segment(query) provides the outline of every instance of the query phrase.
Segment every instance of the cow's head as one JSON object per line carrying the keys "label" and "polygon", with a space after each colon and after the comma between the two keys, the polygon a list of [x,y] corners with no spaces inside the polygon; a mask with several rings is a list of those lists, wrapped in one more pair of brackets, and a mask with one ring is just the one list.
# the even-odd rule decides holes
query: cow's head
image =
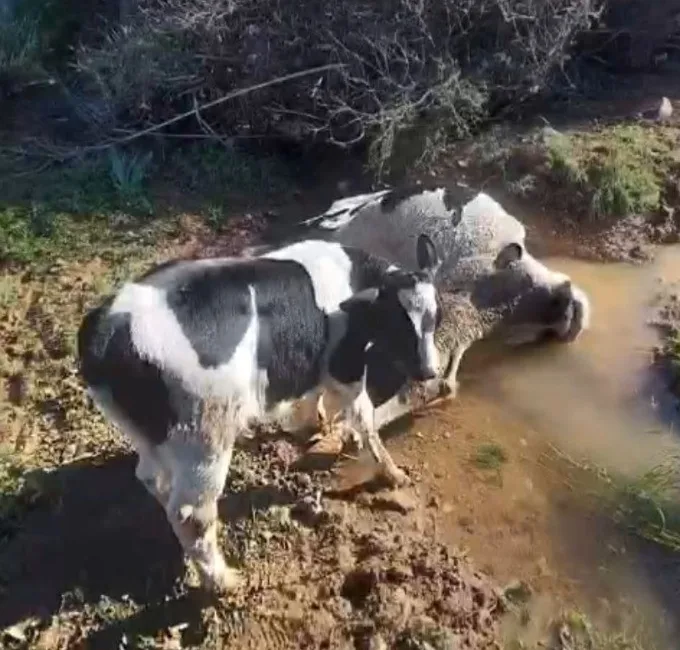
{"label": "cow's head", "polygon": [[450,235],[449,257],[445,259],[439,278],[441,289],[465,293],[486,322],[484,337],[499,338],[512,346],[535,342],[547,336],[565,342],[572,342],[589,326],[591,309],[588,298],[582,290],[573,284],[568,276],[551,269],[530,254],[526,247],[526,232],[524,226],[487,195],[480,193],[464,205],[457,225]]}
{"label": "cow's head", "polygon": [[355,294],[340,305],[341,309],[359,320],[371,344],[378,347],[389,356],[397,368],[407,376],[417,380],[431,379],[436,376],[439,366],[439,357],[435,341],[435,331],[441,320],[441,311],[435,287],[435,277],[441,263],[441,259],[435,246],[429,236],[422,234],[417,239],[416,254],[418,270],[409,272],[397,269],[388,272],[382,285],[364,290]]}

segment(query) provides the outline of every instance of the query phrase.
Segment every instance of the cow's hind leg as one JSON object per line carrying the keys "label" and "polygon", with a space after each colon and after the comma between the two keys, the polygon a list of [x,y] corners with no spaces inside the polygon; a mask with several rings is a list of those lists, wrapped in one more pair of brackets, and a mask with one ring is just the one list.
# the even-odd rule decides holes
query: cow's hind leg
{"label": "cow's hind leg", "polygon": [[172,483],[166,509],[168,519],[188,558],[197,569],[203,586],[213,591],[225,591],[237,587],[241,581],[239,572],[227,565],[218,545],[218,501],[224,488],[233,450],[234,436],[230,435],[224,446],[219,448],[203,440],[171,439],[164,445],[164,453],[172,468]]}

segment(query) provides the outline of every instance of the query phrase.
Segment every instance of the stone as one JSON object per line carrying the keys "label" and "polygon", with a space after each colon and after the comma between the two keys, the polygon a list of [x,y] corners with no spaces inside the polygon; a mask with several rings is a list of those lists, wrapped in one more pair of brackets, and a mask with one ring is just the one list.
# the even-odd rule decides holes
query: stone
{"label": "stone", "polygon": [[371,506],[383,510],[389,510],[398,512],[402,514],[406,514],[416,509],[417,504],[413,496],[401,490],[395,490],[387,492],[380,493],[373,496],[371,500]]}

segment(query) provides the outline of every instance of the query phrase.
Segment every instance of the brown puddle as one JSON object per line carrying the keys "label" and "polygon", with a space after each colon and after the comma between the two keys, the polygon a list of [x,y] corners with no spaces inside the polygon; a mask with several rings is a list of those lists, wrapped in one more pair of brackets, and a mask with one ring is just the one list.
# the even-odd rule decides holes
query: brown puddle
{"label": "brown puddle", "polygon": [[[551,621],[567,610],[581,609],[602,629],[631,630],[630,635],[651,640],[659,650],[677,650],[677,633],[680,628],[680,560],[666,556],[615,529],[611,519],[592,510],[564,467],[570,464],[553,451],[557,448],[578,461],[585,459],[614,471],[636,475],[680,451],[680,429],[673,433],[677,413],[673,399],[649,370],[656,333],[646,323],[651,313],[650,302],[658,288],[658,278],[680,279],[680,246],[661,250],[655,263],[642,268],[619,264],[602,265],[560,258],[544,260],[550,267],[566,272],[589,293],[593,307],[592,328],[572,345],[553,345],[513,351],[492,349],[482,344],[463,361],[457,402],[415,420],[410,435],[398,436],[388,443],[396,459],[419,473],[419,488],[434,535],[469,550],[477,565],[495,576],[501,584],[517,579],[527,581],[533,592],[521,616],[508,616],[505,633],[508,640],[520,639],[530,647],[544,637]],[[483,444],[497,443],[508,455],[500,470],[482,470],[473,462]]]}

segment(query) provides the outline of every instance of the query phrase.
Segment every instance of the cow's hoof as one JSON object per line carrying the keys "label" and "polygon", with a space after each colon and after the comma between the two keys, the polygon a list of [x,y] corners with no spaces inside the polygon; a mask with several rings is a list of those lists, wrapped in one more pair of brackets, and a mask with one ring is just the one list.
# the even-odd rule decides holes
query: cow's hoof
{"label": "cow's hoof", "polygon": [[204,581],[205,588],[212,593],[219,595],[235,590],[244,584],[245,580],[241,573],[237,570],[229,567],[225,567],[209,576],[205,576]]}

